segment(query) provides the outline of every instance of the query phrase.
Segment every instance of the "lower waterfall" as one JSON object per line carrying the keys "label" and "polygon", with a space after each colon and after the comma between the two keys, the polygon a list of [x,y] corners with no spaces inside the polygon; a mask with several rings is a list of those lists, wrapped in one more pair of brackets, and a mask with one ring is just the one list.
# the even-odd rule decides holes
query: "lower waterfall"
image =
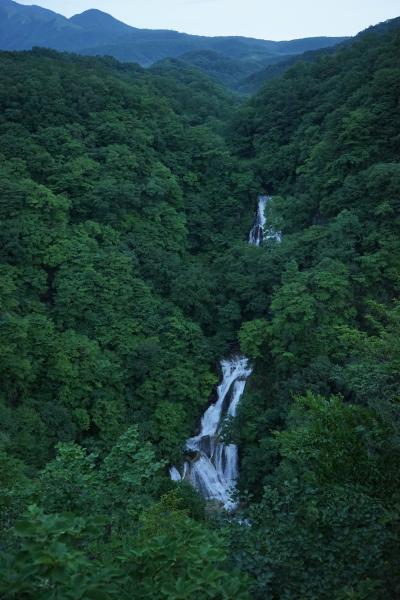
{"label": "lower waterfall", "polygon": [[[193,454],[195,458],[184,461],[182,473],[174,465],[170,469],[170,476],[173,481],[188,480],[206,500],[216,500],[222,503],[225,509],[232,510],[237,506],[232,498],[239,472],[238,455],[238,447],[234,444],[224,444],[220,439],[221,432],[225,421],[230,417],[235,417],[237,409],[245,388],[246,382],[252,371],[247,358],[241,355],[233,355],[229,358],[221,361],[222,380],[217,389],[217,402],[209,406],[202,417],[200,433],[186,441],[185,449],[188,453]],[[264,195],[259,197],[256,219],[249,235],[249,244],[257,246],[261,245],[264,238],[265,210],[269,197]]]}

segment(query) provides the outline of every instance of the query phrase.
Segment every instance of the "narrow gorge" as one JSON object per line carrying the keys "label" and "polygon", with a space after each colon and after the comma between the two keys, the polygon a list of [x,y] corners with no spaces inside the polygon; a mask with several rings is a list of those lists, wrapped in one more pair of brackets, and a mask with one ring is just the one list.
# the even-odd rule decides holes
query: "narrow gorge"
{"label": "narrow gorge", "polygon": [[[238,446],[232,443],[226,445],[221,438],[223,426],[230,418],[234,418],[245,388],[246,382],[252,371],[249,361],[245,356],[236,353],[220,361],[222,380],[217,389],[217,402],[209,406],[203,415],[199,434],[187,440],[185,446],[186,457],[181,473],[175,465],[170,468],[171,479],[175,481],[188,480],[206,500],[217,500],[228,510],[236,509],[236,503],[233,498],[239,471]],[[264,230],[266,221],[265,209],[270,196],[260,195],[258,200],[257,211],[255,221],[249,235],[249,244],[256,246],[261,246],[265,234]],[[280,236],[270,231],[266,237]]]}

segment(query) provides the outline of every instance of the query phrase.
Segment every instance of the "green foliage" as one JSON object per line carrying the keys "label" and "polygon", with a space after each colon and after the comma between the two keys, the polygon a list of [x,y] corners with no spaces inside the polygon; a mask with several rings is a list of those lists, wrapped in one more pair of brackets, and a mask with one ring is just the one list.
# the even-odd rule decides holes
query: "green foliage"
{"label": "green foliage", "polygon": [[107,534],[117,541],[129,531],[135,531],[141,511],[153,503],[161,488],[163,463],[158,462],[153,448],[150,443],[141,441],[139,437],[137,427],[131,427],[119,438],[107,456],[101,462],[98,456],[88,453],[78,444],[59,444],[56,458],[47,464],[39,476],[39,496],[41,504],[47,511],[58,513],[66,511],[89,517],[95,514],[103,517],[107,522]]}
{"label": "green foliage", "polygon": [[245,589],[244,580],[239,573],[226,571],[227,560],[226,547],[217,534],[190,519],[180,505],[179,495],[173,491],[161,498],[160,502],[142,514],[140,530],[137,535],[127,539],[126,546],[116,562],[109,555],[106,559],[96,555],[94,541],[99,538],[106,519],[85,519],[67,514],[47,515],[33,504],[16,527],[18,549],[0,555],[1,572],[0,579],[0,590],[3,598],[49,598],[53,599],[70,598],[74,600],[88,599],[135,598],[142,599],[154,597],[155,592],[161,598],[185,599],[194,595],[199,598],[228,599],[236,597],[244,600],[249,597]]}
{"label": "green foliage", "polygon": [[[308,64],[300,64],[267,86],[240,110],[227,128],[236,103],[211,81],[174,61],[146,71],[105,58],[90,59],[44,51],[0,54],[0,203],[0,365],[1,593],[6,598],[214,598],[380,600],[400,597],[397,557],[399,553],[399,284],[400,252],[398,239],[400,183],[398,142],[399,32],[385,27]],[[187,483],[169,481],[167,465],[180,460],[184,440],[193,433],[216,384],[215,361],[239,344],[254,366],[238,411],[222,433],[241,445],[241,520],[210,517],[202,499]],[[273,195],[267,206],[268,227],[283,234],[281,243],[269,236],[258,249],[246,243],[256,196],[263,189]]]}
{"label": "green foliage", "polygon": [[13,528],[15,521],[24,510],[31,499],[34,490],[32,483],[28,477],[26,466],[19,460],[8,455],[4,450],[0,450],[0,538],[2,546],[6,544],[13,532]]}
{"label": "green foliage", "polygon": [[[361,403],[369,406],[375,411],[389,424],[398,424],[398,417],[397,410],[400,393],[399,386],[399,364],[400,359],[399,336],[399,306],[398,302],[389,307],[371,301],[368,305],[368,311],[366,315],[367,331],[361,331],[357,329],[348,327],[339,328],[338,333],[340,342],[341,364],[336,370],[336,378],[337,382],[347,394],[351,394]],[[394,435],[398,438],[398,430]]]}
{"label": "green foliage", "polygon": [[297,597],[320,598],[328,595],[338,600],[346,597],[371,598],[395,597],[400,585],[396,572],[399,526],[399,515],[397,510],[400,460],[399,448],[394,448],[391,439],[392,431],[372,412],[364,408],[345,404],[338,398],[325,399],[309,394],[305,397],[299,398],[290,412],[287,429],[277,434],[276,439],[282,461],[275,472],[274,484],[266,487],[261,502],[250,507],[248,515],[252,526],[243,531],[233,531],[232,544],[239,543],[238,565],[256,576],[262,571],[263,575],[254,585],[254,598],[272,597],[291,598]]}
{"label": "green foliage", "polygon": [[[0,173],[1,221],[0,247],[2,319],[0,325],[1,421],[9,452],[37,470],[53,456],[53,447],[59,442],[74,442],[105,455],[128,425],[139,424],[141,439],[156,442],[158,459],[179,457],[183,440],[192,431],[215,383],[214,362],[219,353],[225,351],[232,335],[213,316],[215,306],[222,311],[226,301],[225,292],[214,298],[215,283],[219,269],[211,249],[226,248],[248,228],[241,219],[247,212],[251,175],[230,152],[220,132],[234,102],[217,86],[195,72],[163,71],[150,73],[107,59],[87,59],[38,50],[31,53],[3,53],[0,57],[1,94],[0,134],[2,151]],[[230,214],[225,223],[220,217],[222,211]]]}
{"label": "green foliage", "polygon": [[256,362],[234,427],[242,455],[240,487],[244,501],[244,516],[252,526],[232,529],[232,551],[239,567],[252,574],[252,593],[254,598],[377,598],[396,598],[399,594],[398,566],[399,538],[399,357],[399,315],[398,308],[400,247],[398,237],[399,159],[398,139],[399,23],[389,31],[378,29],[360,37],[356,41],[307,64],[298,64],[282,77],[270,82],[235,117],[230,137],[238,155],[254,167],[267,191],[274,196],[267,206],[267,223],[282,234],[282,242],[266,241],[260,252],[270,272],[258,271],[257,290],[266,289],[263,313],[255,312],[241,327],[239,335],[242,347]]}
{"label": "green foliage", "polygon": [[268,321],[261,319],[245,322],[241,327],[239,333],[239,339],[241,348],[245,355],[253,359],[260,358],[266,352],[265,345],[268,345],[269,333]]}
{"label": "green foliage", "polygon": [[[244,465],[251,465],[256,447],[270,448],[271,431],[282,426],[293,396],[310,391],[325,396],[341,393],[346,401],[368,406],[388,421],[396,419],[398,394],[397,377],[398,346],[395,340],[398,324],[394,304],[399,292],[399,257],[397,208],[399,191],[398,168],[399,155],[397,146],[386,139],[396,139],[398,80],[399,32],[395,25],[390,32],[372,32],[314,62],[295,66],[281,78],[270,82],[237,115],[231,135],[239,156],[256,169],[265,188],[274,195],[267,208],[267,222],[283,233],[282,243],[267,242],[261,252],[269,272],[258,271],[257,290],[265,290],[264,309],[245,320],[266,319],[268,323],[268,341],[257,356],[263,334],[244,326],[241,335],[246,348],[256,359],[254,382],[241,406],[244,423],[241,439]],[[259,459],[260,471],[253,473],[243,470],[244,480],[262,480],[265,476]],[[371,321],[372,307],[380,305],[379,327]],[[278,419],[270,411],[281,413]]]}
{"label": "green foliage", "polygon": [[160,478],[160,470],[163,464],[156,461],[155,451],[149,443],[142,443],[135,428],[130,428],[120,438],[104,461],[99,473],[100,477],[99,486],[105,513],[111,515],[111,522],[115,520],[117,530],[132,526],[132,522],[137,519],[142,510],[150,504],[152,496],[156,496],[157,490],[157,474]]}
{"label": "green foliage", "polygon": [[116,597],[112,571],[109,567],[95,563],[86,556],[82,544],[82,539],[95,531],[95,525],[89,525],[81,518],[68,515],[46,515],[37,506],[32,505],[21,521],[16,525],[16,532],[19,542],[18,552],[0,555],[1,564],[0,589],[4,598],[29,598],[59,600],[63,598],[73,600],[106,599]]}
{"label": "green foliage", "polygon": [[243,581],[236,572],[226,572],[227,556],[223,541],[213,532],[202,525],[189,519],[180,507],[181,502],[177,493],[173,492],[163,497],[159,503],[142,515],[142,527],[133,547],[128,550],[123,559],[124,567],[134,582],[134,588],[139,598],[153,598],[156,589],[159,597],[177,600],[194,597],[199,598],[227,599],[234,598],[245,599],[249,597]]}
{"label": "green foliage", "polygon": [[289,429],[277,434],[277,440],[285,468],[292,470],[297,478],[322,486],[334,484],[346,485],[351,483],[366,488],[372,496],[384,496],[387,501],[398,489],[398,466],[400,462],[399,448],[393,445],[394,426],[385,425],[374,412],[359,406],[344,403],[340,398],[334,397],[328,400],[309,393],[306,397],[298,399],[291,411],[288,419]]}

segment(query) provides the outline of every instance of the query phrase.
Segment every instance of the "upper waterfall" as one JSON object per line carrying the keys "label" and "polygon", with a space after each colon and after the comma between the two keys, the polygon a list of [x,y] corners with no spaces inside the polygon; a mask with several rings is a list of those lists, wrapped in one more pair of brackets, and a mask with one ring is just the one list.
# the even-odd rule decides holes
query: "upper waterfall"
{"label": "upper waterfall", "polygon": [[251,245],[260,246],[264,238],[264,228],[266,220],[265,211],[266,205],[270,197],[262,194],[259,198],[256,217],[255,222],[250,232],[249,237],[249,242]]}
{"label": "upper waterfall", "polygon": [[251,245],[260,246],[264,240],[274,240],[281,243],[282,237],[281,232],[276,230],[271,227],[265,228],[266,222],[266,217],[265,212],[268,202],[272,200],[272,196],[260,195],[258,201],[256,217],[254,224],[249,235],[249,242]]}

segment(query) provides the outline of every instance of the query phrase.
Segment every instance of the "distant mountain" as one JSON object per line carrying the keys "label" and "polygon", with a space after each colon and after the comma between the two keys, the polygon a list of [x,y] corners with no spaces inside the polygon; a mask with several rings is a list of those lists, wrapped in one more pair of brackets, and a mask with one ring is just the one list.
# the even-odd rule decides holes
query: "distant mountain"
{"label": "distant mountain", "polygon": [[134,28],[101,11],[93,9],[74,16],[68,19],[56,13],[38,6],[21,5],[11,0],[0,0],[0,50],[27,50],[35,46],[39,46],[91,55],[110,55],[122,61],[137,62],[143,66],[148,66],[163,59],[181,57],[187,63],[199,68],[230,87],[235,87],[240,80],[269,65],[306,51],[335,45],[347,38],[309,38],[287,41],[272,41],[241,37],[210,37],[191,35],[170,30],[154,30]]}
{"label": "distant mountain", "polygon": [[[105,38],[111,40],[115,38],[116,30],[112,31],[108,25],[101,28],[84,27],[72,19],[68,19],[52,11],[36,6],[28,6],[20,5],[10,0],[0,0],[0,48],[4,50],[27,50],[35,46],[42,46],[60,50],[79,51],[88,45],[96,44],[100,42],[104,43]],[[121,23],[121,29],[125,27],[130,28]]]}
{"label": "distant mountain", "polygon": [[88,31],[93,31],[97,33],[102,32],[103,35],[106,32],[113,36],[116,35],[122,35],[130,32],[133,28],[118,20],[108,14],[96,9],[91,9],[79,14],[75,15],[69,19],[69,22]]}
{"label": "distant mountain", "polygon": [[64,37],[65,33],[70,36],[76,35],[76,29],[70,21],[62,16],[48,10],[35,6],[23,6],[9,0],[0,0],[0,47],[5,50],[24,49],[29,49],[33,46],[42,43],[44,39],[49,46],[56,42],[57,36]]}

